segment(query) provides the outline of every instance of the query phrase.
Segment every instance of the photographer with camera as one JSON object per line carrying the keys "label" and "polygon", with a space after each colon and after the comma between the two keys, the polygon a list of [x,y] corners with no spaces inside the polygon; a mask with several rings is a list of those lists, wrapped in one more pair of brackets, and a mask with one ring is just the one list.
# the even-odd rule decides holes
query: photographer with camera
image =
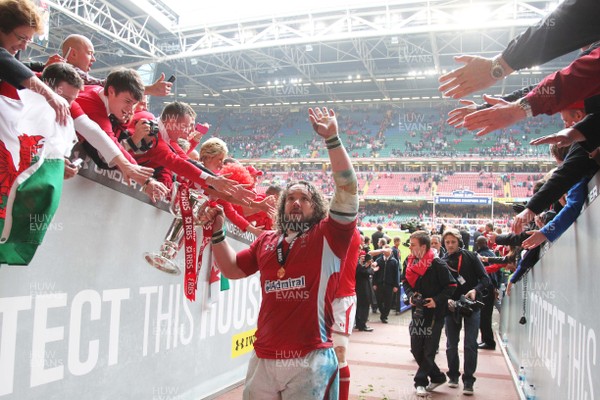
{"label": "photographer with camera", "polygon": [[410,235],[410,254],[405,263],[405,267],[402,274],[402,283],[404,291],[412,306],[412,319],[409,329],[411,340],[411,351],[419,366],[414,378],[416,391],[416,395],[422,397],[427,396],[427,392],[431,391],[440,385],[446,382],[446,378],[434,361],[438,348],[448,301],[455,290],[457,285],[450,273],[445,262],[438,258],[430,246],[430,235],[425,231],[417,231]]}
{"label": "photographer with camera", "polygon": [[464,322],[464,351],[463,394],[470,395],[474,394],[473,385],[476,379],[474,375],[477,367],[478,344],[477,340],[480,323],[480,312],[479,307],[484,303],[476,302],[477,298],[481,298],[485,288],[489,287],[490,279],[486,273],[483,265],[475,253],[463,249],[462,237],[459,231],[455,229],[447,229],[442,236],[447,252],[443,259],[447,264],[451,273],[458,285],[452,299],[448,300],[448,307],[450,314],[446,316],[445,325],[445,331],[447,338],[447,347],[446,352],[449,370],[447,374],[449,379],[449,386],[454,388],[458,386],[460,360],[458,353],[459,336]]}
{"label": "photographer with camera", "polygon": [[159,121],[152,121],[142,118],[137,121],[135,134],[121,135],[121,142],[135,158],[139,164],[154,168],[162,179],[168,179],[164,183],[169,186],[172,172],[176,174],[181,178],[185,178],[203,188],[210,186],[223,195],[235,196],[245,199],[254,199],[254,194],[244,188],[236,182],[224,176],[215,175],[207,168],[203,169],[189,161],[189,156],[179,147],[170,142],[175,141],[179,138],[187,138],[194,125],[196,113],[188,104],[181,102],[174,102],[166,105],[162,112]]}

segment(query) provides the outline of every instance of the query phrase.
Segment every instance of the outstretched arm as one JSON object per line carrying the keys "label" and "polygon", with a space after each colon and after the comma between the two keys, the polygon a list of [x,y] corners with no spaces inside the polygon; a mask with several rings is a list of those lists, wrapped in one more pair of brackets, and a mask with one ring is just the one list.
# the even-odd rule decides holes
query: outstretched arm
{"label": "outstretched arm", "polygon": [[349,224],[355,221],[357,216],[358,208],[357,178],[350,159],[338,135],[338,126],[336,117],[334,111],[323,107],[322,110],[318,108],[315,109],[309,108],[309,118],[316,133],[325,139],[325,143],[328,150],[335,186],[335,191],[330,206],[330,217],[341,224]]}
{"label": "outstretched arm", "polygon": [[237,279],[246,277],[248,275],[240,269],[237,263],[237,255],[235,251],[225,239],[225,233],[223,232],[224,220],[223,211],[219,206],[207,208],[203,218],[209,222],[212,221],[213,230],[212,247],[213,254],[217,265],[225,277],[232,279]]}

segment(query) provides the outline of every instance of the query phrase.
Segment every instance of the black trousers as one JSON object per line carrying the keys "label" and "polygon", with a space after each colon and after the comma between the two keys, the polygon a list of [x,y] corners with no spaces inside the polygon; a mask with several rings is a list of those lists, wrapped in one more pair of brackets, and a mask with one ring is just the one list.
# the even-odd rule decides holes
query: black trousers
{"label": "black trousers", "polygon": [[[361,329],[365,328],[369,319],[369,308],[371,307],[371,303],[369,298],[369,294],[360,292],[357,289],[356,294],[356,328]],[[369,288],[369,293],[371,290]]]}
{"label": "black trousers", "polygon": [[480,328],[481,338],[482,342],[490,346],[495,346],[496,344],[494,337],[492,326],[492,318],[494,306],[495,298],[495,289],[493,285],[488,286],[488,296],[484,297],[483,300],[484,305],[481,310],[480,324]]}
{"label": "black trousers", "polygon": [[373,312],[377,312],[378,309],[377,296],[373,288],[372,284],[371,283],[370,292],[370,299],[371,307]]}
{"label": "black trousers", "polygon": [[418,364],[418,369],[414,377],[415,387],[420,386],[426,387],[430,380],[435,383],[446,382],[445,374],[441,372],[435,361],[435,356],[438,349],[442,330],[444,323],[443,319],[428,321],[424,320],[412,320],[409,327],[411,342],[411,352]]}
{"label": "black trousers", "polygon": [[392,305],[393,293],[393,286],[384,284],[377,286],[376,294],[378,307],[380,311],[380,319],[387,319]]}

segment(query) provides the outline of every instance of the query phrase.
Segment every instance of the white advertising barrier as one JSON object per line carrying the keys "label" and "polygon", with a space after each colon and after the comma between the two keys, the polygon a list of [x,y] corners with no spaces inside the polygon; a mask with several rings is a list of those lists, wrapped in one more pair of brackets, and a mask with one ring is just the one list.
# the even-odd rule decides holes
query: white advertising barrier
{"label": "white advertising barrier", "polygon": [[[182,293],[183,275],[173,276],[150,267],[141,255],[147,251],[158,251],[173,217],[164,211],[82,177],[66,181],[59,210],[52,221],[30,221],[49,224],[47,235],[30,265],[26,267],[1,266],[0,271],[0,399],[136,399],[203,399],[243,379],[252,345],[260,301],[260,284],[257,276],[230,282],[232,288],[220,292],[212,305],[206,305],[207,275],[201,273],[196,302],[190,303]],[[239,250],[248,246],[248,239],[230,232],[228,240]],[[176,261],[183,269],[182,254],[178,254]]]}
{"label": "white advertising barrier", "polygon": [[[500,335],[507,339],[507,351],[516,373],[523,366],[526,380],[525,387],[534,386],[536,399],[592,400],[600,398],[600,320],[597,307],[600,303],[600,282],[598,278],[598,261],[600,257],[598,242],[600,235],[600,201],[595,201],[598,193],[598,175],[589,184],[588,206],[584,209],[574,225],[547,249],[532,271],[527,276],[527,289],[524,294],[525,281],[521,280],[513,289],[510,297],[505,298],[502,305]],[[525,324],[518,323],[523,315],[526,320]]]}

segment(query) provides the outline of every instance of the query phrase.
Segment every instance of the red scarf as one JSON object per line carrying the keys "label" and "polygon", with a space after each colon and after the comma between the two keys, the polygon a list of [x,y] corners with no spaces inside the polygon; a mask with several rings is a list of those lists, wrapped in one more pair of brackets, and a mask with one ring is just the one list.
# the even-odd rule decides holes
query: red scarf
{"label": "red scarf", "polygon": [[419,277],[424,275],[427,270],[431,265],[433,260],[435,257],[433,250],[430,248],[420,260],[411,254],[408,258],[406,274],[405,275],[406,279],[412,288],[414,288]]}

